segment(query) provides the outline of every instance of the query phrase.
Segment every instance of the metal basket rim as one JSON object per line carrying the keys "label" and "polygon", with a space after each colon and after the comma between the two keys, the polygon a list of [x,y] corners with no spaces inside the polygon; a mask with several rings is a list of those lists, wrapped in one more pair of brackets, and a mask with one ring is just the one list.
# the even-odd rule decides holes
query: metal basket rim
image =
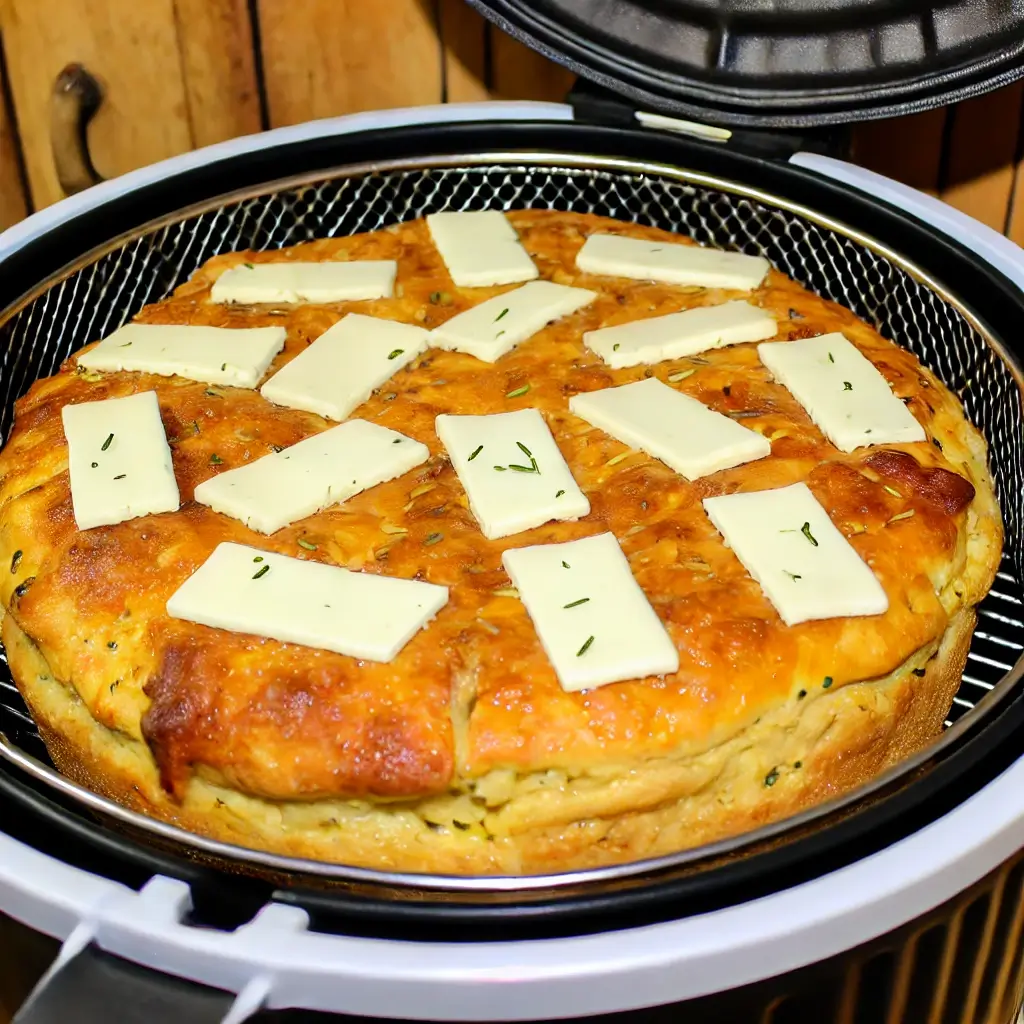
{"label": "metal basket rim", "polygon": [[[768,825],[710,844],[645,860],[555,874],[512,876],[455,876],[383,871],[276,854],[209,839],[126,808],[74,783],[20,748],[0,730],[0,759],[92,812],[199,853],[274,872],[384,887],[443,893],[501,893],[555,891],[654,874],[719,858],[784,835],[863,801],[920,768],[957,743],[962,735],[994,712],[1015,689],[1024,672],[1024,652],[991,690],[932,744],[850,792]],[[875,237],[837,219],[761,189],[701,171],[656,162],[549,150],[491,150],[482,152],[412,157],[354,163],[283,177],[255,186],[226,192],[150,220],[95,247],[56,271],[0,312],[0,327],[52,288],[111,253],[171,225],[232,205],[316,184],[380,174],[436,170],[525,169],[543,167],[555,171],[597,172],[659,178],[735,195],[784,211],[835,233],[887,260],[927,288],[964,318],[1009,371],[1024,402],[1024,369],[978,313],[941,281]]]}

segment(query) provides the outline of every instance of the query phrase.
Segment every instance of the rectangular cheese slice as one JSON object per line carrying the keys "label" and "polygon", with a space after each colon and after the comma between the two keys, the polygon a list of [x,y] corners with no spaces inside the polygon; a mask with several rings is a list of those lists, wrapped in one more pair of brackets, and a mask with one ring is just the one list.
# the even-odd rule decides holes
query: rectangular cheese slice
{"label": "rectangular cheese slice", "polygon": [[271,304],[330,303],[345,301],[371,300],[391,297],[397,270],[397,261],[384,260],[380,261],[278,262],[239,265],[228,269],[213,283],[210,298],[215,303]]}
{"label": "rectangular cheese slice", "polygon": [[205,383],[255,388],[275,356],[284,346],[287,331],[282,327],[240,328],[234,329],[192,325],[158,325],[130,323],[121,327],[90,350],[77,356],[77,364],[85,369],[106,372],[146,372],[164,376],[175,375]]}
{"label": "rectangular cheese slice", "polygon": [[433,240],[455,285],[461,287],[478,287],[495,286],[532,280],[539,276],[538,270],[519,240],[518,235],[503,213],[496,211],[480,212],[446,212],[429,215],[426,219]]}
{"label": "rectangular cheese slice", "polygon": [[167,611],[170,616],[233,632],[246,633],[377,662],[390,662],[448,601],[448,589],[443,586],[352,571],[314,561],[290,557],[235,543],[220,543],[204,564],[168,599]]}
{"label": "rectangular cheese slice", "polygon": [[809,620],[883,614],[888,608],[888,598],[877,578],[841,533],[803,482],[788,487],[708,498],[702,503],[709,517],[749,573],[756,580],[785,623],[790,626]]}
{"label": "rectangular cheese slice", "polygon": [[62,410],[63,427],[68,444],[71,493],[75,520],[80,530],[118,523],[141,516],[178,510],[179,495],[156,393],[148,391],[125,397],[65,406]]}
{"label": "rectangular cheese slice", "polygon": [[841,451],[849,452],[866,445],[922,441],[926,440],[924,429],[900,399],[894,395],[889,384],[879,370],[840,332],[794,341],[758,345],[758,356],[778,382],[789,390],[826,437]]}
{"label": "rectangular cheese slice", "polygon": [[761,341],[777,334],[777,322],[765,311],[742,300],[735,300],[718,305],[704,306],[662,316],[634,321],[583,334],[584,343],[613,368],[655,363],[696,354],[711,349],[742,343]]}
{"label": "rectangular cheese slice", "polygon": [[713,410],[655,378],[649,378],[635,383],[574,395],[569,401],[570,411],[623,443],[646,452],[690,480],[765,457],[771,453],[771,443],[760,434]]}
{"label": "rectangular cheese slice", "polygon": [[357,314],[348,314],[323,334],[266,382],[261,389],[261,395],[275,404],[315,413],[329,419],[342,420],[370,397],[372,392],[427,349],[429,332],[418,326]]}
{"label": "rectangular cheese slice", "polygon": [[594,234],[588,238],[578,253],[576,263],[581,271],[592,274],[654,281],[680,285],[749,291],[758,287],[770,269],[770,263],[765,258],[692,245],[675,244],[631,238],[618,235]]}
{"label": "rectangular cheese slice", "polygon": [[429,450],[425,445],[380,425],[357,419],[351,420],[310,437],[290,447],[210,478],[195,488],[195,500],[240,521],[257,532],[269,534],[332,505],[342,502],[362,491],[403,474],[429,459]]}
{"label": "rectangular cheese slice", "polygon": [[634,578],[626,558],[611,532],[567,543],[539,545],[504,551],[503,563],[532,620],[540,640],[564,690],[574,692],[620,681],[678,672],[679,654],[667,631]]}
{"label": "rectangular cheese slice", "polygon": [[486,362],[493,362],[552,322],[568,315],[590,304],[597,296],[595,292],[561,285],[546,281],[536,281],[497,296],[456,315],[431,332],[430,342],[434,347],[466,353]]}
{"label": "rectangular cheese slice", "polygon": [[436,430],[466,491],[470,506],[485,536],[494,539],[537,527],[548,521],[577,519],[590,513],[589,501],[577,485],[541,413],[535,409],[524,409],[516,412],[477,416],[440,415],[436,419]]}

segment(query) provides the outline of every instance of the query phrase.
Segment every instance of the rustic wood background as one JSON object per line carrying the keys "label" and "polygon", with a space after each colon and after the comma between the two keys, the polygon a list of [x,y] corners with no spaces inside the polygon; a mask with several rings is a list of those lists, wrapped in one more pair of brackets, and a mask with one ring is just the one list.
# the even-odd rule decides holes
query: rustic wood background
{"label": "rustic wood background", "polygon": [[[81,62],[100,82],[106,96],[87,133],[96,169],[106,178],[201,145],[268,128],[365,109],[490,98],[562,99],[572,77],[491,27],[458,0],[0,0],[0,229],[62,197],[53,162],[49,123],[50,94],[59,71],[68,63]],[[938,196],[1016,240],[1024,243],[1024,189],[1017,189],[1022,175],[1022,84],[945,109],[856,128],[853,159]]]}

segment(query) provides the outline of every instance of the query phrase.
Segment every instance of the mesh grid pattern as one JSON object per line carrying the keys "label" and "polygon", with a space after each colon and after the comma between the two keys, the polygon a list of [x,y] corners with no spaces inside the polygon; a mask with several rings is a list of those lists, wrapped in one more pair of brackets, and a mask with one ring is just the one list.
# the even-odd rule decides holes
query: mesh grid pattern
{"label": "mesh grid pattern", "polygon": [[[318,238],[374,230],[441,210],[540,208],[599,214],[688,234],[700,243],[767,257],[778,269],[825,298],[838,302],[910,350],[960,397],[969,416],[990,442],[994,480],[1006,522],[1008,555],[993,592],[982,606],[966,672],[950,716],[951,723],[975,705],[1012,666],[1024,648],[1024,591],[1021,587],[1020,534],[1024,494],[1024,434],[1019,391],[1007,367],[956,309],[891,261],[848,238],[790,212],[736,194],[656,176],[622,171],[505,164],[486,166],[417,169],[341,177],[231,203],[157,229],[104,256],[47,291],[0,328],[0,438],[11,428],[14,402],[36,378],[53,374],[71,352],[104,336],[133,317],[145,304],[161,300],[213,255],[240,249],[270,249]],[[0,668],[0,729],[37,756],[44,752],[4,664]]]}

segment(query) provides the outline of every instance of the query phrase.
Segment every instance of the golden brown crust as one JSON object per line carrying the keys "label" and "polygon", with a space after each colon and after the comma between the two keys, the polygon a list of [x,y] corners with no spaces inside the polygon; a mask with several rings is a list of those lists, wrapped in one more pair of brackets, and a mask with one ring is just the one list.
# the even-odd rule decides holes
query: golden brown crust
{"label": "golden brown crust", "polygon": [[75,782],[132,809],[217,840],[293,856],[346,863],[379,869],[450,874],[551,873],[659,856],[736,835],[786,817],[847,792],[926,745],[938,734],[960,680],[974,625],[974,613],[965,610],[955,617],[936,654],[922,668],[914,661],[886,680],[853,684],[807,702],[791,702],[749,733],[697,758],[654,763],[641,770],[632,811],[525,829],[509,836],[431,827],[428,808],[347,809],[335,803],[283,804],[247,798],[194,777],[180,802],[161,788],[154,765],[143,745],[114,735],[98,724],[66,686],[53,679],[45,660],[9,616],[3,624],[3,639],[13,669],[56,766]]}
{"label": "golden brown crust", "polygon": [[[789,791],[800,807],[832,785],[845,790],[937,732],[951,700],[950,675],[930,667],[925,681],[896,674],[954,636],[990,585],[1001,551],[1001,524],[986,466],[985,445],[947,389],[912,357],[834,304],[821,300],[775,271],[751,298],[778,318],[780,340],[842,330],[879,367],[925,428],[930,441],[842,455],[828,444],[786,390],[771,381],[750,344],[631,370],[610,370],[581,345],[582,331],[733,297],[730,293],[591,277],[574,271],[575,252],[595,229],[677,241],[665,232],[584,215],[522,210],[510,216],[546,278],[600,291],[593,306],[546,329],[491,367],[461,354],[430,350],[353,414],[413,435],[434,453],[428,465],[265,539],[190,500],[198,482],[330,426],[317,416],[271,406],[258,393],[138,374],[76,374],[72,359],[59,376],[38,382],[18,404],[15,430],[0,457],[0,566],[0,602],[11,611],[6,629],[27,635],[58,688],[100,731],[73,742],[71,719],[53,708],[43,713],[55,761],[75,777],[122,800],[144,800],[151,813],[218,835],[223,816],[208,794],[240,808],[235,826],[258,844],[301,852],[265,821],[345,818],[347,839],[301,840],[315,856],[420,869],[449,849],[457,870],[540,870],[636,850],[641,820],[664,819],[657,828],[685,846],[774,815]],[[420,221],[370,235],[320,241],[281,252],[217,256],[170,299],[142,310],[139,321],[287,326],[288,342],[272,373],[349,310],[433,326],[499,289],[454,289]],[[450,605],[387,666],[167,619],[165,600],[222,540],[235,540],[359,569],[447,584]],[[570,695],[561,690],[521,603],[507,594],[500,553],[508,546],[573,539],[612,530],[680,651],[680,673]],[[705,496],[784,485],[803,479],[882,582],[891,603],[885,616],[785,625],[703,515]],[[498,542],[483,539],[432,427],[438,412],[504,412],[528,404],[541,409],[593,509],[582,522],[550,524]],[[61,406],[151,389],[158,393],[183,503],[180,511],[80,533],[72,520]],[[655,375],[664,380],[689,372],[671,385],[771,438],[772,457],[689,484],[651,458],[633,452],[567,413],[571,394]],[[337,257],[399,259],[398,298],[279,312],[208,304],[209,285],[225,267],[246,260]],[[829,727],[831,753],[800,758],[802,782],[762,786],[754,810],[714,809],[695,794],[716,791],[707,772],[734,745],[773,749],[758,730],[773,716],[841,704],[863,685],[875,694],[870,728],[852,711]],[[357,840],[353,807],[379,829],[434,828],[420,857]],[[102,736],[139,755],[121,772],[103,752]],[[728,769],[751,779],[746,754]],[[488,853],[466,853],[484,836]],[[507,398],[528,383],[527,397]]]}

